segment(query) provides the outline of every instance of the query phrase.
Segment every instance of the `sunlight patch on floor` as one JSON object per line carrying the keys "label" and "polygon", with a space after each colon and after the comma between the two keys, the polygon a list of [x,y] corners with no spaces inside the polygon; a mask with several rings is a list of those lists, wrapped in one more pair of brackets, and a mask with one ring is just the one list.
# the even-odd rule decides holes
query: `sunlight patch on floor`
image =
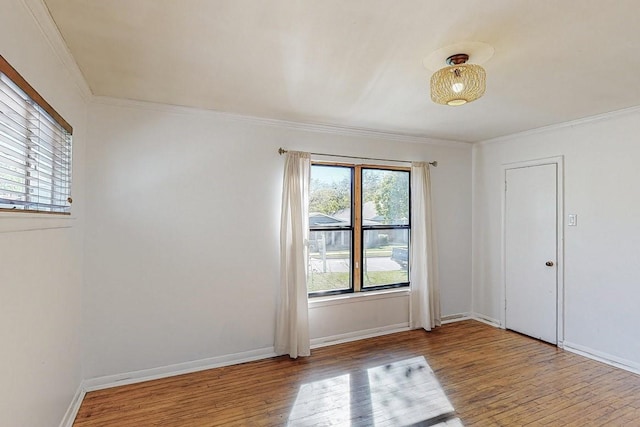
{"label": "sunlight patch on floor", "polygon": [[288,426],[377,426],[381,427],[402,426],[462,426],[461,422],[455,415],[454,409],[424,357],[416,357],[379,366],[305,384],[300,387],[288,421]]}
{"label": "sunlight patch on floor", "polygon": [[304,426],[331,421],[331,425],[350,425],[350,374],[344,375],[310,383],[304,384],[300,387],[297,397],[289,418],[289,425],[294,426]]}

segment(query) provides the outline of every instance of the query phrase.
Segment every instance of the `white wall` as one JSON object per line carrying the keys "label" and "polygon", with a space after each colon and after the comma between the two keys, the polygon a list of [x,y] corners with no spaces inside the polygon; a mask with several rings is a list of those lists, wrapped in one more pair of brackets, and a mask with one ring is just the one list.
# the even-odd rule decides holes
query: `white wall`
{"label": "white wall", "polygon": [[[338,135],[238,120],[210,112],[104,99],[90,106],[90,143],[88,150],[85,329],[85,378],[100,377],[226,355],[272,349],[279,273],[279,216],[283,159],[276,151],[281,146],[290,149],[422,160],[437,159],[440,163],[433,176],[441,253],[440,262],[444,314],[470,311],[471,254],[471,146],[464,144],[445,146],[391,141],[370,137]],[[369,328],[382,328],[408,321],[406,296],[385,300],[354,299],[345,315],[345,304],[313,307],[311,326],[313,338],[345,334]],[[345,329],[343,321],[355,321]]]}
{"label": "white wall", "polygon": [[560,155],[564,156],[565,212],[578,214],[578,227],[567,227],[565,217],[565,344],[640,370],[640,311],[638,307],[640,295],[640,192],[637,187],[640,180],[639,157],[640,111],[636,109],[590,121],[578,122],[540,132],[524,134],[474,146],[474,210],[473,303],[474,311],[504,323],[504,306],[501,300],[503,282],[501,267],[501,197],[504,186],[501,164]]}
{"label": "white wall", "polygon": [[389,333],[408,329],[409,315],[409,291],[405,290],[378,294],[357,294],[326,300],[316,298],[311,300],[309,308],[310,332],[312,346],[329,344],[358,337]]}
{"label": "white wall", "polygon": [[81,311],[82,277],[83,168],[86,110],[80,91],[59,57],[55,54],[25,3],[19,0],[4,0],[2,4],[0,16],[0,51],[5,58],[74,128],[73,219],[48,216],[11,213],[0,213],[0,424],[4,426],[50,427],[60,423],[82,379],[81,364]]}

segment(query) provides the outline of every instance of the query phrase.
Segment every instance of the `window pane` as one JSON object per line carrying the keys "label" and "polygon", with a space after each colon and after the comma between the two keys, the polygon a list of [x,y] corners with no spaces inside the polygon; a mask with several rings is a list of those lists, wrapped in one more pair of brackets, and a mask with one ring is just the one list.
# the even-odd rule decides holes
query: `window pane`
{"label": "window pane", "polygon": [[340,230],[330,231],[311,231],[309,243],[309,259],[308,292],[317,292],[341,290],[351,289],[351,230]]}
{"label": "window pane", "polygon": [[[68,131],[42,108],[20,87],[9,79],[7,75],[0,71],[0,209],[27,210],[68,213],[70,209],[71,151],[71,130]],[[0,65],[4,71],[9,66],[0,55]]]}
{"label": "window pane", "polygon": [[309,205],[309,221],[310,227],[324,226],[328,227],[351,226],[351,187],[352,169],[347,167],[316,165],[311,165],[311,172],[310,194]]}
{"label": "window pane", "polygon": [[409,230],[405,229],[377,229],[363,231],[363,245],[364,249],[363,264],[363,287],[371,287],[407,283],[409,282],[408,272],[409,250]]}
{"label": "window pane", "polygon": [[404,225],[409,224],[409,171],[399,171],[375,169],[363,169],[362,174],[362,194],[363,204],[362,209],[363,227],[378,225]]}

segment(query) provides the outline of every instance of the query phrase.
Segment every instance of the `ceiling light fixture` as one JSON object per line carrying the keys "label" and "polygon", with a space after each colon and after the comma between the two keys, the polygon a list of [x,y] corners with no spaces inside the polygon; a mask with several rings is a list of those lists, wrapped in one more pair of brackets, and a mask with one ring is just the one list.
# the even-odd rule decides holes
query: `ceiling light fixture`
{"label": "ceiling light fixture", "polygon": [[448,66],[437,71],[432,75],[430,83],[431,91],[431,98],[435,103],[453,106],[459,106],[475,100],[479,98],[484,94],[486,86],[486,72],[481,66],[467,63],[470,55],[463,53],[460,53],[449,56],[446,60]]}

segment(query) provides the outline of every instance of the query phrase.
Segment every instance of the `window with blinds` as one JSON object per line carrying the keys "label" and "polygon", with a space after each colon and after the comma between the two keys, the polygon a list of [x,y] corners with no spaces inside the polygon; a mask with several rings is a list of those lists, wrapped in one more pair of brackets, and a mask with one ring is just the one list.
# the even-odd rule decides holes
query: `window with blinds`
{"label": "window with blinds", "polygon": [[70,214],[71,201],[72,128],[0,55],[0,211],[37,212]]}

